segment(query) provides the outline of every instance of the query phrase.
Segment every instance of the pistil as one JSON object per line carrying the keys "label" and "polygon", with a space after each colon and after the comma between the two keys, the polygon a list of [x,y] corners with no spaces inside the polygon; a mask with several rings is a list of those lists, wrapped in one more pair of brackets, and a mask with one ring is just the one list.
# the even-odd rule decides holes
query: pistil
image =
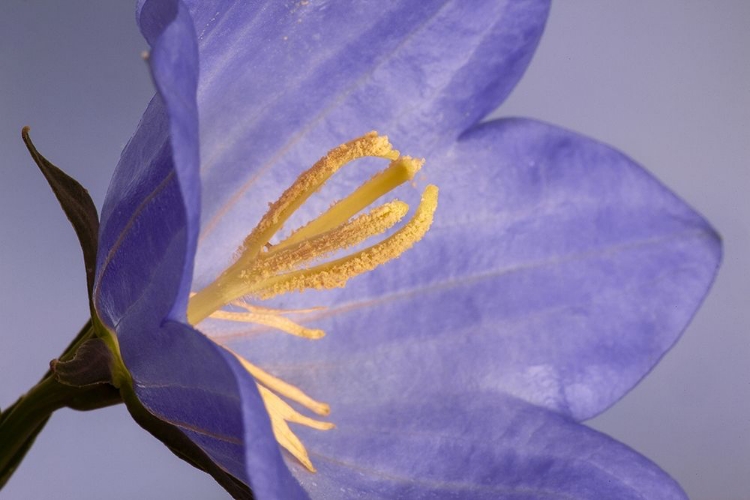
{"label": "pistil", "polygon": [[[288,312],[265,308],[238,300],[242,298],[268,299],[287,292],[342,287],[351,279],[398,257],[420,240],[430,228],[437,205],[438,189],[433,185],[427,186],[413,217],[385,239],[346,256],[336,257],[341,252],[385,233],[401,222],[410,207],[397,199],[375,207],[365,214],[357,215],[381,197],[414,177],[424,161],[400,155],[385,138],[372,132],[332,150],[296,180],[269,209],[240,247],[237,260],[212,283],[191,297],[187,313],[190,324],[196,324],[207,318],[261,325],[313,341],[324,336],[324,331],[303,326],[285,316]],[[292,422],[320,430],[330,430],[335,425],[301,415],[280,397],[287,398],[322,416],[328,416],[330,409],[327,404],[316,401],[300,389],[269,374],[233,352],[245,368],[255,379],[269,414],[274,434],[279,444],[310,470],[314,469],[304,446],[286,423]],[[274,245],[269,244],[290,217],[342,167],[352,161],[367,156],[390,160],[389,165],[322,214]]]}

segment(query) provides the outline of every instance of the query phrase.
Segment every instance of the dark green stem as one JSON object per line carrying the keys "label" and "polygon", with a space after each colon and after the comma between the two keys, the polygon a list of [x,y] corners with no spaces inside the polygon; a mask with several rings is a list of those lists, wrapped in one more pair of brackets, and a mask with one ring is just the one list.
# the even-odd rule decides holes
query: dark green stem
{"label": "dark green stem", "polygon": [[[99,384],[81,387],[75,387],[60,383],[52,372],[48,371],[39,383],[0,414],[0,490],[6,484],[43,428],[53,412],[64,407],[68,407],[80,410],[90,410],[108,406],[122,402],[119,391],[109,384]],[[95,335],[91,321],[89,321],[60,357],[60,361],[73,358],[79,346]]]}
{"label": "dark green stem", "polygon": [[[90,318],[77,335],[66,348],[58,359],[61,361],[65,361],[73,357],[79,346],[88,339],[95,336],[95,332]],[[0,425],[11,412],[15,406],[22,398],[20,399],[4,410],[0,412]],[[40,383],[52,375],[52,371],[48,370],[40,381]]]}
{"label": "dark green stem", "polygon": [[65,406],[65,401],[70,396],[69,391],[74,388],[63,386],[52,377],[48,377],[23,396],[10,408],[4,412],[0,426],[0,488],[2,488],[20,463],[23,457],[46,422],[54,411]]}

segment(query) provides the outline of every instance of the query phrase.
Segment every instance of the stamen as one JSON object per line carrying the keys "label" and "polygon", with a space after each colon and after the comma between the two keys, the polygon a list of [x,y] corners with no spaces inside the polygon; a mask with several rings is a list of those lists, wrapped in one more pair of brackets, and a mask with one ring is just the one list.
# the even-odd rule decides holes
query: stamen
{"label": "stamen", "polygon": [[322,416],[326,416],[330,414],[330,409],[329,405],[315,400],[296,387],[264,371],[251,363],[243,357],[230,350],[240,362],[247,371],[259,382],[268,388],[291,400],[296,402],[317,414]]}
{"label": "stamen", "polygon": [[382,242],[349,256],[318,266],[272,277],[248,287],[247,292],[265,299],[291,291],[301,291],[308,288],[317,289],[327,289],[344,286],[350,278],[369,271],[386,262],[399,256],[419,241],[430,228],[437,205],[438,189],[435,185],[428,185],[424,192],[419,206],[413,218],[397,232]]}
{"label": "stamen", "polygon": [[[389,143],[387,139],[372,132],[332,150],[297,179],[270,207],[257,226],[245,239],[238,252],[240,256],[218,278],[190,298],[187,313],[187,320],[194,325],[207,318],[262,325],[306,339],[319,339],[325,335],[325,331],[305,327],[282,315],[317,311],[321,309],[287,310],[274,309],[246,303],[240,297],[251,296],[266,299],[290,291],[343,287],[350,278],[360,275],[398,257],[420,240],[430,228],[437,205],[438,189],[433,184],[426,187],[413,218],[382,241],[350,255],[321,263],[324,258],[335,258],[337,252],[356,246],[391,229],[403,219],[410,207],[401,201],[391,201],[375,208],[365,215],[357,215],[382,196],[414,177],[424,161],[401,156]],[[319,415],[326,416],[331,412],[327,404],[314,400],[297,387],[266,372],[230,350],[256,382],[271,421],[274,435],[279,444],[311,471],[315,471],[305,447],[289,426],[289,421],[320,430],[330,430],[335,425],[302,415],[281,398],[286,398]],[[338,170],[350,161],[365,156],[379,157],[391,160],[388,167],[375,175],[350,194],[337,202],[321,215],[297,230],[273,247],[270,242],[296,210]],[[225,310],[227,304],[243,310]]]}
{"label": "stamen", "polygon": [[278,309],[255,305],[239,300],[233,302],[231,304],[245,309],[249,312],[253,312],[259,314],[268,314],[272,315],[281,314],[300,314],[318,312],[325,309],[325,307],[314,307],[303,309]]}
{"label": "stamen", "polygon": [[283,272],[315,259],[322,257],[338,250],[342,250],[358,244],[373,236],[381,234],[397,224],[408,213],[408,205],[400,201],[393,201],[376,208],[366,214],[323,234],[318,235],[286,248],[281,248],[280,244],[266,254],[258,258],[262,261],[257,266],[259,274],[263,275],[266,269],[266,274]]}
{"label": "stamen", "polygon": [[287,422],[298,423],[319,430],[329,430],[335,427],[334,424],[314,420],[302,415],[297,412],[272,392],[258,383],[258,388],[267,409],[271,422],[274,435],[278,443],[290,453],[311,472],[316,472],[305,447],[299,439],[289,427]]}
{"label": "stamen", "polygon": [[354,215],[373,203],[378,198],[391,191],[405,182],[412,180],[423,164],[425,160],[416,160],[408,156],[404,156],[392,161],[388,167],[374,176],[345,198],[337,202],[323,214],[293,233],[289,237],[274,248],[279,249],[306,239],[334,228],[345,222]]}
{"label": "stamen", "polygon": [[242,280],[236,280],[256,264],[260,252],[294,212],[338,170],[352,160],[368,156],[395,160],[399,158],[400,153],[393,149],[387,138],[373,131],[361,137],[339,146],[330,151],[297,179],[269,209],[241,246],[239,258],[221,274],[218,279],[196,294],[190,302],[188,309],[188,321],[192,324],[196,324],[224,305],[244,295],[241,290]]}
{"label": "stamen", "polygon": [[289,404],[285,402],[277,395],[267,388],[262,385],[258,384],[263,398],[267,405],[273,407],[277,414],[287,421],[301,424],[319,430],[328,430],[335,428],[335,424],[314,419],[301,414],[292,408]]}
{"label": "stamen", "polygon": [[371,132],[366,135],[339,146],[332,150],[298,178],[269,209],[256,227],[246,239],[243,245],[243,252],[240,260],[243,264],[247,264],[256,257],[261,249],[282,226],[290,216],[340,168],[353,160],[367,156],[379,157],[394,160],[399,157],[399,152],[393,149],[386,137],[378,136],[376,132]]}
{"label": "stamen", "polygon": [[325,336],[325,331],[317,329],[310,329],[302,326],[287,318],[281,316],[268,314],[260,314],[248,312],[238,312],[219,310],[212,313],[209,317],[213,319],[217,319],[248,323],[253,323],[274,328],[289,334],[308,339],[319,339]]}

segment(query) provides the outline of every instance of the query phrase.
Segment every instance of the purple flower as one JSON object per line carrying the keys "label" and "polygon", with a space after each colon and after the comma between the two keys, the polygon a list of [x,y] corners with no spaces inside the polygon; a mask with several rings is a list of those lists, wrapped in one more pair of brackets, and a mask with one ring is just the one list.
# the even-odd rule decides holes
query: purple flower
{"label": "purple flower", "polygon": [[[327,498],[685,498],[678,485],[645,457],[579,423],[603,411],[633,387],[675,342],[704,297],[720,262],[720,241],[710,225],[626,156],[580,135],[529,119],[481,120],[507,97],[527,66],[543,30],[548,1],[412,2],[231,2],[227,1],[145,2],[138,8],[139,26],[152,48],[148,62],[158,91],[118,164],[103,210],[94,302],[101,320],[115,335],[127,375],[120,374],[132,411],[141,406],[198,449],[186,459],[213,474],[233,494],[232,484],[249,485],[258,499]],[[403,257],[350,281],[345,289],[278,294],[270,304],[287,310],[324,306],[295,319],[269,311],[267,303],[230,304],[202,322],[191,295],[225,276],[243,242],[273,201],[327,150],[373,129],[388,134],[400,149],[428,160],[419,175],[440,188],[439,207],[429,233]],[[328,198],[293,213],[302,223],[323,211],[331,200],[348,196],[362,180],[350,175],[325,187]],[[328,418],[323,405],[291,403],[297,417],[269,401],[296,400],[262,376],[268,372],[332,407]],[[318,472],[312,472],[278,445],[292,446],[298,437]],[[328,335],[315,341],[279,331],[311,336]],[[309,425],[283,427],[296,418]]]}

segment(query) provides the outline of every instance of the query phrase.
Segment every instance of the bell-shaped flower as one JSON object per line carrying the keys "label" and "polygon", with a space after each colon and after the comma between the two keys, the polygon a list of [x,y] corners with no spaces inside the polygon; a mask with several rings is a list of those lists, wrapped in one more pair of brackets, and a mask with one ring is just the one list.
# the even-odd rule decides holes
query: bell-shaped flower
{"label": "bell-shaped flower", "polygon": [[720,241],[710,225],[623,153],[572,132],[525,118],[481,121],[502,103],[524,73],[542,33],[549,7],[547,1],[269,1],[144,1],[138,7],[138,23],[151,48],[148,61],[158,91],[121,157],[104,204],[94,297],[96,311],[122,361],[116,376],[134,417],[183,458],[212,474],[232,495],[264,499],[336,498],[685,498],[679,486],[648,459],[580,423],[607,409],[644,377],[679,337],[707,292],[720,260]]}

